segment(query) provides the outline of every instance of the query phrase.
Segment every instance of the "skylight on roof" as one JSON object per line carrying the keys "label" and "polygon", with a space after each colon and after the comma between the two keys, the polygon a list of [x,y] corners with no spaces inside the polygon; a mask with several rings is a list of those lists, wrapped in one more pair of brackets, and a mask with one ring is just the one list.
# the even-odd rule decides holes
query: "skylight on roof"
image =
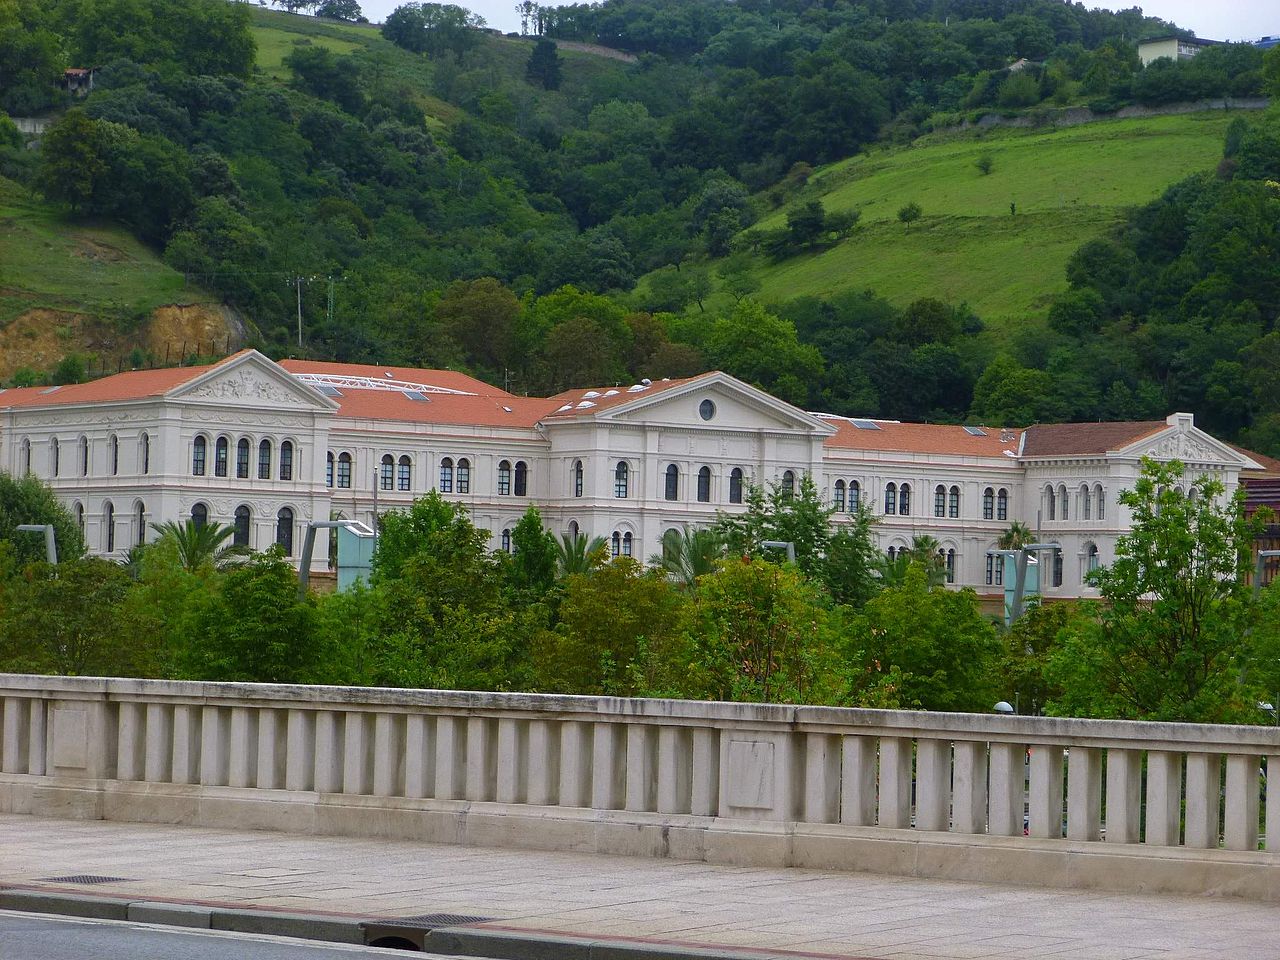
{"label": "skylight on roof", "polygon": [[558,412],[569,410],[573,408],[573,404],[568,403],[559,407],[557,411]]}
{"label": "skylight on roof", "polygon": [[980,427],[974,426],[966,426],[962,429],[971,436],[980,437],[984,437],[988,435],[986,431]]}
{"label": "skylight on roof", "polygon": [[425,402],[429,402],[429,398],[421,391],[417,390],[406,390],[402,392],[406,398],[417,401]]}
{"label": "skylight on roof", "polygon": [[341,397],[342,395],[341,391],[329,384],[314,384],[315,389],[325,396],[332,397]]}
{"label": "skylight on roof", "polygon": [[511,407],[506,405],[502,405],[502,410],[508,413],[512,413],[513,411]]}
{"label": "skylight on roof", "polygon": [[600,392],[593,390],[588,390],[582,395],[586,398],[594,398],[600,396]]}
{"label": "skylight on roof", "polygon": [[880,430],[882,429],[875,421],[860,419],[854,419],[850,421],[857,429],[866,430]]}
{"label": "skylight on roof", "polygon": [[594,407],[595,403],[589,400],[584,400],[579,402],[576,406],[580,409]]}
{"label": "skylight on roof", "polygon": [[61,386],[51,386],[41,391],[40,390],[41,394],[50,394],[59,390]]}

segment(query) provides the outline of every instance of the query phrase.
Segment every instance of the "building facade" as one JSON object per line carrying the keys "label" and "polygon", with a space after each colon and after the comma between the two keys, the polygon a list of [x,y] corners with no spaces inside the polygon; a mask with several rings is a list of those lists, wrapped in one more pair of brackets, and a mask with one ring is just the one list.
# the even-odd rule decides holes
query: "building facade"
{"label": "building facade", "polygon": [[[751,485],[796,488],[808,474],[839,524],[850,523],[861,504],[872,512],[877,545],[892,556],[925,534],[936,539],[950,581],[992,596],[1002,592],[1002,566],[990,551],[1015,520],[1062,549],[1040,578],[1046,596],[1087,596],[1086,571],[1111,559],[1130,518],[1116,497],[1134,482],[1143,456],[1186,463],[1186,483],[1208,472],[1234,492],[1243,472],[1263,469],[1255,459],[1197,429],[1190,414],[1136,423],[1041,425],[1018,429],[900,423],[805,412],[724,373],[566,392],[550,398],[518,397],[456,372],[305,361],[275,361],[246,350],[212,366],[130,372],[85,384],[0,391],[0,469],[32,474],[47,482],[80,522],[90,551],[117,558],[154,535],[152,523],[217,521],[234,527],[236,542],[261,550],[276,542],[297,559],[308,522],[337,517],[370,523],[379,512],[405,507],[430,490],[465,505],[497,549],[509,549],[511,531],[529,505],[537,506],[551,532],[603,536],[613,554],[645,559],[658,551],[665,531],[709,525],[719,512],[740,511]],[[312,567],[323,571],[327,554],[320,543]]]}

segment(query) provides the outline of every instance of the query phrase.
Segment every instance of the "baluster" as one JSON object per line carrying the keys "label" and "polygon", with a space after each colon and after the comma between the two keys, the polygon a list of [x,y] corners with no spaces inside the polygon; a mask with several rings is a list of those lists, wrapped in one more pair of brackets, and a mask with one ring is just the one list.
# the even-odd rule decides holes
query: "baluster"
{"label": "baluster", "polygon": [[1217,848],[1219,844],[1219,834],[1218,830],[1221,770],[1221,758],[1218,754],[1188,753],[1186,759],[1185,810],[1185,846],[1200,848]]}
{"label": "baluster", "polygon": [[200,753],[200,783],[204,785],[226,786],[228,780],[229,758],[228,753],[229,711],[216,706],[209,705],[204,707],[200,727],[201,734]]}
{"label": "baluster", "polygon": [[175,704],[172,713],[172,738],[171,781],[178,784],[191,784],[199,782],[200,776],[201,709],[191,704]]}
{"label": "baluster", "polygon": [[1067,835],[1070,840],[1097,841],[1101,836],[1102,794],[1102,755],[1099,749],[1074,746],[1070,748],[1068,761],[1067,806],[1068,823]]}
{"label": "baluster", "polygon": [[503,803],[522,803],[526,797],[527,727],[525,721],[509,718],[502,718],[498,720],[496,774],[496,800]]}
{"label": "baluster", "polygon": [[449,800],[462,799],[465,793],[465,761],[467,753],[467,721],[462,717],[438,716],[436,722],[436,745],[434,798]]}
{"label": "baluster", "polygon": [[990,744],[989,761],[990,788],[988,833],[997,836],[1021,836],[1024,832],[1024,814],[1026,771],[1026,748],[1024,744],[994,743]]}
{"label": "baluster", "polygon": [[802,810],[800,815],[804,821],[815,823],[835,823],[839,815],[841,747],[839,737],[827,734],[811,733],[804,735]]}
{"label": "baluster", "polygon": [[229,752],[230,756],[229,785],[233,787],[249,787],[254,786],[257,770],[257,751],[258,739],[257,726],[258,712],[255,708],[241,707],[233,707],[231,711]]}
{"label": "baluster", "polygon": [[889,828],[909,828],[911,824],[912,752],[912,742],[911,738],[891,737],[881,737],[880,742],[880,773],[879,826]]}
{"label": "baluster", "polygon": [[559,752],[560,734],[553,721],[533,720],[528,722],[527,739],[527,750],[524,761],[527,780],[525,802],[538,805],[556,805],[560,774]]}
{"label": "baluster", "polygon": [[472,717],[467,720],[466,766],[465,773],[465,799],[472,801],[491,801],[495,795],[496,763],[496,723],[484,718]]}
{"label": "baluster", "polygon": [[625,728],[623,724],[595,723],[593,734],[592,761],[592,795],[591,806],[596,809],[622,809],[625,784]]}
{"label": "baluster", "polygon": [[950,828],[951,774],[951,746],[949,740],[923,739],[917,740],[916,781],[916,829],[935,831],[946,831]]}
{"label": "baluster", "polygon": [[287,715],[282,711],[265,708],[257,711],[257,720],[258,732],[257,739],[256,786],[260,789],[280,789],[286,779],[287,733]]}
{"label": "baluster", "polygon": [[662,813],[686,814],[691,811],[693,754],[691,732],[686,727],[664,726],[658,730],[657,785],[657,812]]}
{"label": "baluster", "polygon": [[46,727],[47,721],[47,704],[43,699],[33,698],[31,702],[29,735],[28,740],[28,772],[32,775],[41,776],[45,774],[47,769],[46,755],[47,745]]}
{"label": "baluster", "polygon": [[314,722],[315,750],[314,755],[314,790],[320,793],[337,793],[342,789],[344,765],[343,753],[345,716],[335,710],[322,710],[315,713]]}
{"label": "baluster", "polygon": [[560,805],[572,807],[588,807],[592,805],[592,726],[578,721],[566,721],[560,725],[560,744],[559,755],[560,765],[558,801]]}
{"label": "baluster", "polygon": [[1137,750],[1111,748],[1107,750],[1106,765],[1106,828],[1105,841],[1112,843],[1138,843],[1140,839],[1141,795],[1141,753]]}
{"label": "baluster", "polygon": [[987,828],[988,790],[988,756],[986,743],[975,741],[958,741],[953,744],[952,832],[968,834],[984,834]]}
{"label": "baluster", "polygon": [[0,756],[0,769],[5,773],[27,773],[28,754],[26,734],[23,714],[27,702],[24,698],[10,697],[4,699],[3,718],[3,747]]}
{"label": "baluster", "polygon": [[632,811],[654,811],[656,807],[657,780],[656,761],[657,729],[651,725],[634,722],[626,725],[625,809]]}
{"label": "baluster", "polygon": [[691,794],[690,813],[699,816],[714,816],[718,813],[719,803],[720,757],[720,733],[719,729],[699,727],[692,731],[692,747]]}
{"label": "baluster", "polygon": [[1036,745],[1031,748],[1029,804],[1029,836],[1056,839],[1062,837],[1063,792],[1063,747],[1056,745]]}
{"label": "baluster", "polygon": [[373,796],[389,797],[402,795],[402,778],[405,757],[403,715],[379,713],[374,718],[373,753]]}
{"label": "baluster", "polygon": [[1145,844],[1153,846],[1179,846],[1180,835],[1181,754],[1164,751],[1149,751],[1147,757],[1146,823]]}
{"label": "baluster", "polygon": [[373,760],[370,739],[370,725],[371,717],[366,713],[358,711],[348,711],[346,715],[343,745],[342,793],[352,795],[367,795],[371,793]]}
{"label": "baluster", "polygon": [[146,707],[145,736],[145,755],[143,779],[149,782],[169,782],[172,774],[173,740],[172,708],[168,704],[150,703]]}
{"label": "baluster", "polygon": [[1268,853],[1280,855],[1280,789],[1274,789],[1272,785],[1280,783],[1280,753],[1273,753],[1266,757],[1268,783],[1265,812],[1265,826],[1266,848]]}
{"label": "baluster", "polygon": [[316,788],[315,776],[316,764],[316,733],[315,714],[310,711],[290,708],[287,719],[286,744],[285,789],[296,791],[310,791]]}
{"label": "baluster", "polygon": [[[1258,850],[1258,833],[1260,790],[1260,758],[1255,755],[1228,755],[1226,759],[1224,829],[1225,848],[1230,850],[1253,851]],[[1280,793],[1280,776],[1275,783],[1276,792]]]}
{"label": "baluster", "polygon": [[841,737],[841,805],[840,822],[851,825],[872,826],[876,821],[876,774],[877,752],[876,740],[871,737],[854,735]]}
{"label": "baluster", "polygon": [[144,743],[144,704],[131,701],[126,701],[119,704],[117,731],[117,769],[115,779],[123,781],[137,781],[142,779],[143,769],[142,755]]}
{"label": "baluster", "polygon": [[405,719],[404,775],[405,779],[404,796],[411,798],[422,798],[430,795],[434,788],[434,747],[431,742],[428,718],[422,714],[409,714]]}

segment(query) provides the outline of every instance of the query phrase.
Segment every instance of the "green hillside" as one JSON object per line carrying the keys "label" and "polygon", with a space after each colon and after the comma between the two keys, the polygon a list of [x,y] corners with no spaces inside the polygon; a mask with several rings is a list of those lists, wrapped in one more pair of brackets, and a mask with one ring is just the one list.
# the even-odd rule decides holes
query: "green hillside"
{"label": "green hillside", "polygon": [[[910,146],[877,151],[821,168],[791,203],[762,221],[756,229],[780,229],[791,206],[820,198],[828,212],[861,210],[860,227],[850,239],[823,251],[760,266],[761,297],[773,301],[868,287],[899,305],[926,296],[968,304],[997,331],[1043,314],[1048,299],[1065,287],[1065,261],[1081,244],[1120,222],[1125,209],[1154,199],[1171,184],[1191,174],[1213,168],[1221,156],[1223,137],[1233,115],[1222,111],[1192,115],[1106,121],[1046,132],[1010,129],[923,139]],[[912,201],[923,207],[923,218],[906,229],[897,219],[897,211]],[[982,175],[975,162],[985,154],[993,159],[990,175]]]}

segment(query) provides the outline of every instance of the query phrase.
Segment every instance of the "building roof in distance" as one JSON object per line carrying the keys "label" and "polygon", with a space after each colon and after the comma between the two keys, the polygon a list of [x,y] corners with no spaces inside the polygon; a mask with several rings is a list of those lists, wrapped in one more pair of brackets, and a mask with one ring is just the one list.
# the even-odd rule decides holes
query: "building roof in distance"
{"label": "building roof in distance", "polygon": [[287,359],[278,362],[280,367],[292,374],[312,375],[355,379],[362,378],[376,381],[389,380],[433,386],[440,389],[491,397],[512,397],[507,391],[465,374],[449,370],[410,368],[386,365],[341,363],[326,361]]}
{"label": "building roof in distance", "polygon": [[239,356],[239,352],[215,364],[207,365],[150,369],[125,372],[83,383],[58,386],[12,389],[0,392],[0,408],[23,406],[39,406],[84,403],[102,403],[135,400],[162,395]]}
{"label": "building roof in distance", "polygon": [[507,395],[487,396],[453,393],[438,394],[413,391],[363,389],[339,386],[334,393],[327,394],[339,407],[336,416],[353,419],[384,420],[414,423],[431,423],[500,428],[504,427],[530,429],[559,404],[554,400],[543,398],[526,398]]}
{"label": "building roof in distance", "polygon": [[630,385],[588,388],[576,388],[562,392],[549,399],[555,402],[548,416],[557,418],[566,417],[592,416],[602,411],[631,402],[643,397],[651,397],[697,380],[713,376],[714,372],[686,378],[666,379],[655,381],[643,381]]}
{"label": "building roof in distance", "polygon": [[1026,428],[1021,455],[1029,458],[1102,454],[1125,447],[1143,438],[1167,429],[1170,424],[1164,420],[1149,421],[1048,424],[1039,424]]}
{"label": "building roof in distance", "polygon": [[836,433],[825,441],[825,447],[838,449],[986,457],[1011,459],[1016,456],[1020,434],[1017,430],[995,427],[967,427],[959,425],[923,424],[841,417],[829,414],[815,414],[821,419],[836,428]]}

